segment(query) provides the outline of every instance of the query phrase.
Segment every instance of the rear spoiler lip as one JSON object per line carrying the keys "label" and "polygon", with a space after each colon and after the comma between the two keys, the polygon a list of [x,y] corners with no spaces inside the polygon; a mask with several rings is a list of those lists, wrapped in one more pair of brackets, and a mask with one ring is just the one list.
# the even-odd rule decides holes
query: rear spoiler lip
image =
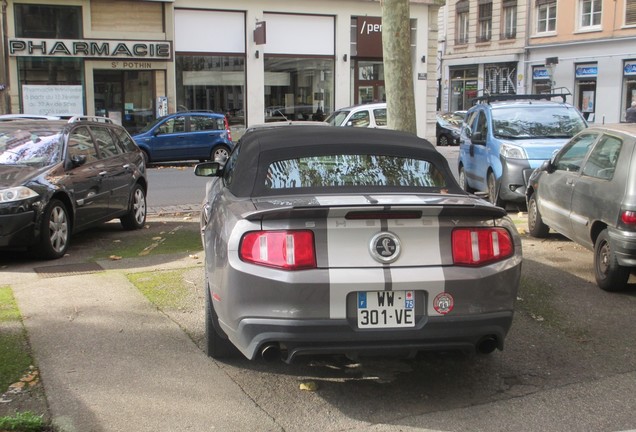
{"label": "rear spoiler lip", "polygon": [[[484,203],[483,205],[478,203],[472,205],[463,203],[461,204],[430,204],[414,203],[412,204],[391,204],[389,210],[397,211],[407,209],[415,209],[434,208],[441,209],[440,216],[450,216],[454,215],[461,216],[501,218],[507,216],[507,212],[503,208]],[[377,211],[378,208],[384,208],[388,206],[380,205],[360,205],[350,204],[348,205],[328,205],[322,206],[318,205],[296,206],[285,206],[267,209],[251,211],[242,215],[245,220],[252,221],[257,221],[269,219],[292,218],[292,212],[296,217],[300,217],[301,213],[320,212],[324,212],[330,209],[339,208],[349,208],[353,210],[365,209]]]}

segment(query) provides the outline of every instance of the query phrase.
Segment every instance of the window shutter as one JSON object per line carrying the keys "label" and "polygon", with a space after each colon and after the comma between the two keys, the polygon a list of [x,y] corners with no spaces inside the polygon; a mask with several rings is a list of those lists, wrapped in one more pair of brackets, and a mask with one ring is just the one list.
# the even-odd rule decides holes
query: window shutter
{"label": "window shutter", "polygon": [[625,0],[626,4],[626,8],[625,23],[627,25],[635,25],[636,23],[636,0]]}

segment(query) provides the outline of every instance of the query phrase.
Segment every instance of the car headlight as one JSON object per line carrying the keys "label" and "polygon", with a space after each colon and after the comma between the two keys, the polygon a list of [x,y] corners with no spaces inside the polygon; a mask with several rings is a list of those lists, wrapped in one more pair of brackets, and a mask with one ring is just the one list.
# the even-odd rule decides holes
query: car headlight
{"label": "car headlight", "polygon": [[20,186],[6,189],[0,189],[0,203],[4,203],[15,202],[39,196],[36,192],[24,186]]}
{"label": "car headlight", "polygon": [[500,148],[500,155],[506,158],[511,159],[528,159],[526,152],[523,148],[515,145],[507,144],[502,144]]}

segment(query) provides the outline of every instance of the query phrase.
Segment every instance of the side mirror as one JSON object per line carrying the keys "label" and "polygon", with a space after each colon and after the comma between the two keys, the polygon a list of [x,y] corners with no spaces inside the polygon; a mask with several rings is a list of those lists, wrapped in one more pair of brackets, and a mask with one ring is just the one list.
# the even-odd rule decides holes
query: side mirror
{"label": "side mirror", "polygon": [[484,141],[483,135],[481,131],[477,132],[474,132],[474,133],[470,135],[470,137],[474,144],[475,143],[483,143]]}
{"label": "side mirror", "polygon": [[86,163],[87,159],[86,155],[75,155],[71,157],[71,160],[73,167],[78,167]]}
{"label": "side mirror", "polygon": [[220,177],[223,171],[221,163],[217,162],[204,162],[196,165],[193,173],[197,176],[206,177]]}
{"label": "side mirror", "polygon": [[541,165],[539,168],[539,171],[544,171],[548,173],[551,173],[555,171],[555,166],[552,159],[548,160],[545,160]]}

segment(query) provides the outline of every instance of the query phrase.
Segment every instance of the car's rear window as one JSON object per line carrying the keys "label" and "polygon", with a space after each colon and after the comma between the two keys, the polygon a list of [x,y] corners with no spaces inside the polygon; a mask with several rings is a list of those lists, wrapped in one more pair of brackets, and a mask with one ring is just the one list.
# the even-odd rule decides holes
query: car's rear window
{"label": "car's rear window", "polygon": [[268,167],[265,182],[265,190],[312,188],[321,189],[328,188],[382,187],[399,188],[412,188],[416,187],[433,188],[444,188],[446,183],[443,173],[429,161],[405,157],[361,154],[348,154],[344,155],[329,155],[304,157],[281,160],[271,163]]}

